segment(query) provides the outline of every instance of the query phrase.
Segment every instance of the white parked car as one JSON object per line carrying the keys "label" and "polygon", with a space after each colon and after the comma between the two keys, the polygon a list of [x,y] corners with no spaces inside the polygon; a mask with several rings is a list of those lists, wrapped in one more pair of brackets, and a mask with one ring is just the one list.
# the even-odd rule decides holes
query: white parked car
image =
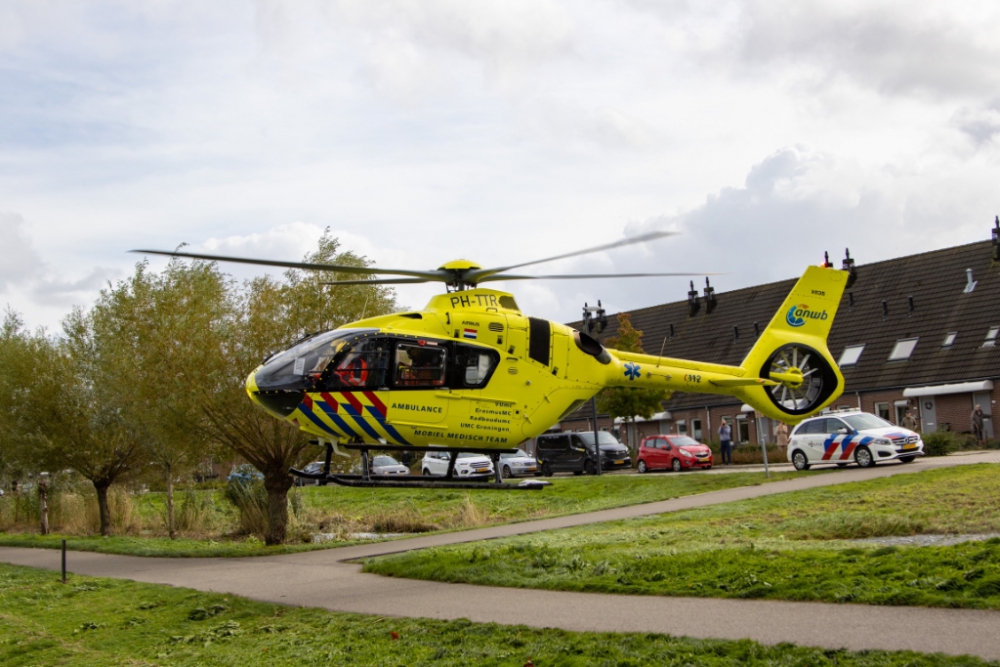
{"label": "white parked car", "polygon": [[805,420],[798,425],[790,436],[787,450],[788,458],[797,470],[808,470],[811,465],[828,463],[843,466],[855,461],[860,467],[872,467],[878,462],[897,459],[905,463],[913,462],[916,457],[924,455],[922,439],[918,433],[895,425],[877,416],[859,411],[824,414]]}
{"label": "white parked car", "polygon": [[519,448],[515,453],[504,453],[500,455],[500,463],[502,476],[505,478],[516,477],[522,475],[538,475],[539,467],[537,460]]}
{"label": "white parked car", "polygon": [[[458,479],[471,479],[493,477],[494,471],[492,461],[486,456],[480,454],[461,452],[457,457],[453,476]],[[449,452],[428,451],[424,456],[421,462],[421,471],[423,476],[446,476],[450,458]]]}

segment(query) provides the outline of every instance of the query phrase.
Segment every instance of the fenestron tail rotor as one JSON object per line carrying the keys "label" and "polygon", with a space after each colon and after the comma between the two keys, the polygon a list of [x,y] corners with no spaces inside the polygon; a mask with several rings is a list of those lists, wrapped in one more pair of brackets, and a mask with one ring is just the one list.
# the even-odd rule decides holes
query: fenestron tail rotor
{"label": "fenestron tail rotor", "polygon": [[[352,274],[366,277],[353,280],[340,280],[323,282],[330,285],[385,284],[389,285],[434,282],[442,282],[452,289],[460,290],[474,287],[481,283],[508,280],[547,280],[698,276],[714,274],[675,272],[653,273],[519,275],[505,273],[511,270],[557,260],[569,258],[646,242],[673,235],[673,232],[658,231],[619,240],[614,242],[527,262],[495,268],[487,269],[467,260],[458,260],[446,263],[437,269],[426,271],[283,261],[173,251],[151,250],[133,250],[132,252],[217,262],[229,262],[294,269]],[[384,279],[378,276],[401,276]]]}

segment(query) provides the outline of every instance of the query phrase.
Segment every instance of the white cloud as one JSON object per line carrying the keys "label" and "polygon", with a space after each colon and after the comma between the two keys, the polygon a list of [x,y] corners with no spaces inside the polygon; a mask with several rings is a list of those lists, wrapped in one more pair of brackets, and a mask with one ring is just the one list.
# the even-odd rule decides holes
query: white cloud
{"label": "white cloud", "polygon": [[0,293],[6,293],[11,285],[27,281],[38,275],[41,269],[41,260],[24,231],[24,218],[20,215],[9,211],[0,213]]}
{"label": "white cloud", "polygon": [[[995,183],[1000,181],[996,4],[833,0],[814,2],[595,0],[492,0],[472,3],[459,0],[327,0],[185,3],[169,0],[83,0],[66,6],[33,0],[14,0],[0,5],[0,145],[0,202],[30,222],[14,226],[35,245],[0,266],[0,290],[33,321],[53,324],[58,301],[87,302],[107,272],[130,273],[134,247],[174,248],[181,242],[221,253],[299,260],[326,226],[350,248],[385,266],[428,269],[460,256],[488,265],[503,265],[613,240],[625,229],[668,223],[685,232],[678,239],[539,268],[554,272],[590,269],[728,271],[715,282],[721,289],[794,275],[828,248],[837,256],[849,245],[861,262],[981,238],[996,209]],[[526,311],[556,319],[575,319],[584,300],[631,308],[685,296],[687,280],[510,284]],[[401,287],[400,301],[421,307],[438,286]],[[66,273],[28,275],[27,257]],[[231,266],[239,276],[256,270]]]}

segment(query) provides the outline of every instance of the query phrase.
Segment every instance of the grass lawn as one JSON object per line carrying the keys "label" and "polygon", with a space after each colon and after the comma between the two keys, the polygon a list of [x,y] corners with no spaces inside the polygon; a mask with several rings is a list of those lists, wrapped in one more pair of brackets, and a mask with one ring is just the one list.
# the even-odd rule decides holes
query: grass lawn
{"label": "grass lawn", "polygon": [[1000,531],[1000,486],[998,465],[985,464],[952,468],[790,493],[659,516],[594,525],[473,544],[437,548],[370,560],[364,570],[386,575],[501,586],[635,594],[776,599],[1000,609],[1000,539],[937,547],[905,547],[862,545],[851,540],[868,537],[950,533],[987,533]]}
{"label": "grass lawn", "polygon": [[997,664],[972,658],[902,652],[822,650],[785,644],[769,647],[749,641],[695,640],[654,634],[582,633],[517,626],[375,617],[287,607],[231,596],[118,580],[73,576],[67,585],[59,583],[56,573],[0,564],[0,664],[11,667],[34,665],[96,666],[117,665],[211,665],[248,667],[314,664],[358,665],[477,665],[537,666],[682,664],[689,665],[795,665],[853,667],[943,667]]}
{"label": "grass lawn", "polygon": [[[804,474],[791,472],[773,473],[769,481],[759,472],[748,473],[710,474],[605,475],[600,477],[557,477],[552,486],[540,491],[463,491],[439,489],[362,489],[331,486],[298,488],[290,544],[266,548],[258,540],[228,539],[218,534],[205,538],[184,537],[176,540],[155,536],[68,536],[56,534],[44,538],[32,532],[0,532],[0,546],[60,547],[62,537],[68,537],[68,548],[132,555],[190,557],[267,555],[350,544],[352,532],[401,533],[405,534],[466,529],[652,502],[723,489],[780,481]],[[232,513],[220,491],[196,492],[209,495],[199,504],[212,508],[213,524]],[[137,515],[157,517],[163,494],[149,493],[136,497]],[[320,545],[308,543],[314,533],[335,534],[340,538]]]}

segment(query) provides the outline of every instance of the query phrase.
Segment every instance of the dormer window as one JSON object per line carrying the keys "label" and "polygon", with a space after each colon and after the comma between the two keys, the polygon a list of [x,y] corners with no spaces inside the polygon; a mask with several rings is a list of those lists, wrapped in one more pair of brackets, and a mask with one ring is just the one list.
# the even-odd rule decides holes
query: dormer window
{"label": "dormer window", "polygon": [[997,338],[1000,333],[1000,326],[995,326],[990,328],[988,332],[985,340],[982,347],[994,347],[996,343]]}
{"label": "dormer window", "polygon": [[838,362],[838,366],[842,367],[846,366],[855,365],[858,361],[866,345],[862,344],[860,345],[846,346]]}
{"label": "dormer window", "polygon": [[902,339],[897,342],[890,355],[888,361],[908,360],[920,338],[911,338],[909,339]]}

